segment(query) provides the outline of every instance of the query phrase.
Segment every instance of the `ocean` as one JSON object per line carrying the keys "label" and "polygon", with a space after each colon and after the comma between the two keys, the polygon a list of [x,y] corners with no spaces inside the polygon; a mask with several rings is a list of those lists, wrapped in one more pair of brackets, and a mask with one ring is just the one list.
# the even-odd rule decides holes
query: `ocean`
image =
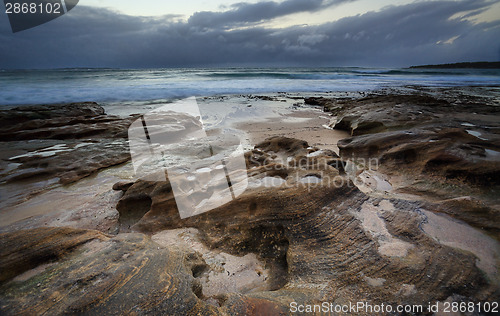
{"label": "ocean", "polygon": [[483,70],[473,69],[384,69],[349,67],[343,68],[237,68],[185,69],[68,69],[42,70],[0,70],[0,107],[5,108],[22,105],[93,101],[101,103],[134,102],[152,101],[163,102],[175,99],[194,96],[208,96],[224,94],[248,94],[286,92],[325,92],[348,91],[369,91],[384,88],[396,88],[410,85],[415,86],[496,86],[500,85],[500,69]]}

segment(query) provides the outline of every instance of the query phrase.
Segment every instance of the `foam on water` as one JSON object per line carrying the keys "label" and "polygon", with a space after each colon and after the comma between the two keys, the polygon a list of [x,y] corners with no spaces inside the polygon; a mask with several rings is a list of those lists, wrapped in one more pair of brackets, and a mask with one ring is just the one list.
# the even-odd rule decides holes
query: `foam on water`
{"label": "foam on water", "polygon": [[445,86],[500,85],[500,72],[495,70],[439,71],[396,69],[330,68],[285,68],[281,69],[245,68],[229,68],[227,69],[137,69],[133,70],[115,69],[70,69],[48,70],[8,70],[0,72],[0,105],[5,106],[12,105],[80,102],[84,101],[109,102],[125,102],[159,100],[169,100],[193,96],[203,96],[221,94],[247,94],[281,92],[365,91],[387,87],[401,87],[407,85]]}

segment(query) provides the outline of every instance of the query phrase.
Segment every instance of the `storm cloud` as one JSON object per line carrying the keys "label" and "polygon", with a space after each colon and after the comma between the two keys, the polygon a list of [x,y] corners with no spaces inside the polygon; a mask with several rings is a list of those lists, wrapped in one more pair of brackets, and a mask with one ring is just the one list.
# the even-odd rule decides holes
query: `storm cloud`
{"label": "storm cloud", "polygon": [[[183,23],[166,16],[161,18],[149,18],[129,16],[110,11],[80,5],[68,14],[52,22],[24,32],[12,34],[5,14],[0,19],[0,68],[104,67],[119,67],[124,68],[147,67],[230,66],[404,66],[419,64],[487,60],[500,60],[500,21],[476,23],[464,18],[453,18],[457,13],[471,11],[475,14],[487,8],[493,2],[479,0],[451,1],[429,1],[386,7],[379,11],[348,17],[332,22],[314,26],[297,26],[277,29],[260,26],[260,22],[297,12],[310,12],[337,4],[341,1],[311,1],[290,0],[282,2],[265,2],[254,4],[239,4],[224,12],[203,12],[195,14]],[[237,26],[255,24],[251,27],[242,28]]]}
{"label": "storm cloud", "polygon": [[267,1],[249,4],[250,3],[239,3],[232,6],[232,9],[224,12],[197,12],[190,17],[188,23],[192,26],[204,27],[208,28],[223,27],[228,28],[260,22],[287,15],[304,12],[313,12],[346,2],[351,2],[354,0],[287,0],[282,2]]}

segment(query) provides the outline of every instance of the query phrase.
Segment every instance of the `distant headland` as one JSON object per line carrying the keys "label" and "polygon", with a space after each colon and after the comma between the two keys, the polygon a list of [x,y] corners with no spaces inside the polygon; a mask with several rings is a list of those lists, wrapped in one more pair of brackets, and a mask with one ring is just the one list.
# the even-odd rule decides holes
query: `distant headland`
{"label": "distant headland", "polygon": [[433,65],[429,65],[411,66],[410,69],[423,69],[427,68],[432,69],[461,69],[465,68],[472,69],[500,69],[500,62],[460,62],[462,63],[441,64]]}

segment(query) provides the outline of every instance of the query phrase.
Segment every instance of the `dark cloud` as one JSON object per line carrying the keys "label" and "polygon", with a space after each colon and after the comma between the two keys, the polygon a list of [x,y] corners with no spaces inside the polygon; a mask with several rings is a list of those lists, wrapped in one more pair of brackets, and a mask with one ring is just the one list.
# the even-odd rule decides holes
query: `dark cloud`
{"label": "dark cloud", "polygon": [[[111,11],[82,6],[78,6],[68,14],[52,22],[24,32],[12,34],[6,18],[2,16],[0,20],[0,68],[92,67],[167,67],[256,65],[295,66],[345,66],[349,65],[368,66],[404,66],[417,64],[500,59],[500,20],[492,22],[475,24],[469,20],[449,18],[460,12],[485,9],[491,2],[487,1],[467,0],[463,1],[430,1],[387,7],[378,12],[371,12],[316,26],[299,26],[280,29],[257,27],[230,30],[223,27],[210,26],[202,27],[191,19],[187,22],[177,22],[166,17],[162,19],[126,16]],[[240,4],[233,9],[237,11],[246,5]],[[247,22],[256,20],[247,17]],[[299,9],[288,9],[293,12]],[[269,15],[275,17],[276,13]]]}
{"label": "dark cloud", "polygon": [[287,0],[282,2],[267,1],[249,4],[250,3],[240,3],[232,5],[232,10],[221,12],[197,12],[190,17],[188,23],[193,26],[208,28],[221,27],[227,28],[264,21],[283,16],[303,12],[313,12],[335,5],[346,2],[350,2],[354,0]]}

